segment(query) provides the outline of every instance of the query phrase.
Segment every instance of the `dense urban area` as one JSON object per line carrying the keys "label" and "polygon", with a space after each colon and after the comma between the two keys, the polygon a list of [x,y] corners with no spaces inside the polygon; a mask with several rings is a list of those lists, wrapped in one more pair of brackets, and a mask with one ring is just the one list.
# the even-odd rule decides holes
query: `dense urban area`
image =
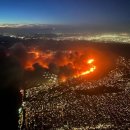
{"label": "dense urban area", "polygon": [[[130,77],[129,79],[130,73],[130,60],[126,61],[123,57],[119,57],[117,61],[117,67],[109,72],[106,76],[98,80],[94,80],[88,81],[86,77],[81,77],[69,79],[68,81],[61,83],[58,82],[57,75],[52,74],[48,73],[44,73],[42,77],[28,83],[31,87],[25,90],[25,99],[23,103],[23,108],[25,116],[24,124],[28,130],[33,130],[37,129],[41,130],[46,129],[55,129],[60,130],[69,129],[67,130],[74,129],[80,129],[84,130],[89,129],[128,129],[130,126],[130,122],[129,118],[130,114],[129,110],[130,108]],[[44,79],[45,78],[49,79],[45,84]]]}
{"label": "dense urban area", "polygon": [[[23,94],[22,102],[22,106],[18,109],[19,115],[19,129],[36,130],[74,130],[78,130],[107,129],[105,130],[114,129],[126,129],[130,128],[130,118],[129,120],[130,112],[130,95],[130,68],[129,45],[129,34],[101,35],[97,34],[92,36],[88,35],[87,38],[79,35],[77,36],[68,37],[69,34],[59,34],[51,35],[53,34],[39,35],[41,34],[29,35],[22,36],[11,34],[12,35],[4,34],[1,35],[1,45],[6,47],[17,57],[24,63],[25,71],[25,76],[24,87],[19,91]],[[92,48],[103,52],[102,53],[106,58],[102,57],[101,55],[96,57],[98,60],[102,60],[99,68],[93,63],[95,59],[90,59],[86,65],[87,65],[86,71],[76,75],[75,71],[84,71],[81,69],[75,69],[71,72],[69,67],[63,64],[71,62],[70,60],[65,62],[63,59],[69,58],[74,61],[71,64],[73,69],[79,60],[82,63],[79,59],[89,54],[82,55],[84,54],[80,53],[87,51]],[[117,54],[113,61],[114,66],[109,68],[105,67],[110,65],[109,61],[112,57],[106,53],[106,50],[111,52],[113,48],[115,50],[114,55]],[[66,63],[59,63],[55,56],[59,54],[63,56],[60,60]],[[49,60],[51,59],[55,63],[55,67]],[[78,67],[79,63],[76,67],[77,68],[83,67],[81,66]],[[73,58],[77,58],[75,62]],[[67,71],[67,75],[63,74]],[[24,52],[25,54],[23,58]]]}

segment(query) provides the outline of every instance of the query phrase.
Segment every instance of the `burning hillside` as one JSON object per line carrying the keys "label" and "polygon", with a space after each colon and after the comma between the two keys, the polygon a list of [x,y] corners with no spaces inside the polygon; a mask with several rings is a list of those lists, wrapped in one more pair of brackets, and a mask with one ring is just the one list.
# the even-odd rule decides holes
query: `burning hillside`
{"label": "burning hillside", "polygon": [[94,64],[94,59],[88,57],[88,55],[86,55],[80,52],[66,51],[62,52],[48,51],[43,52],[39,50],[37,50],[33,48],[27,52],[27,56],[29,57],[24,66],[26,70],[32,70],[32,71],[36,69],[34,65],[36,64],[40,66],[41,68],[48,69],[48,70],[53,72],[54,74],[54,71],[58,73],[58,75],[67,76],[75,76],[86,75],[91,73],[95,71],[96,67]]}
{"label": "burning hillside", "polygon": [[115,63],[114,62],[114,56],[110,54],[112,53],[97,50],[94,48],[88,46],[86,49],[82,50],[80,48],[78,49],[67,49],[63,50],[57,49],[58,50],[44,49],[43,47],[37,46],[26,46],[22,44],[17,44],[11,48],[13,53],[18,57],[25,70],[29,72],[42,72],[40,73],[47,71],[54,74],[58,75],[59,78],[64,81],[65,80],[69,78],[83,76],[91,77],[102,76],[103,74],[108,72]]}

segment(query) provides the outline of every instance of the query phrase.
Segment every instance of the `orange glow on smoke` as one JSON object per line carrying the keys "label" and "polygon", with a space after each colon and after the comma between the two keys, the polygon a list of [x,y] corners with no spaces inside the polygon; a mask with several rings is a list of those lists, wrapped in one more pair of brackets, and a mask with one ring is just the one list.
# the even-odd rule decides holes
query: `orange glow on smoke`
{"label": "orange glow on smoke", "polygon": [[34,69],[31,61],[27,61],[25,67],[26,70],[32,70],[33,72]]}
{"label": "orange glow on smoke", "polygon": [[28,59],[25,64],[25,69],[28,69],[33,71],[34,69],[33,65],[36,63],[37,63],[41,66],[45,68],[48,68],[48,64],[45,62],[44,61],[45,58],[43,57],[49,58],[48,57],[50,56],[46,54],[45,57],[44,54],[40,51],[35,49],[31,49],[33,50],[29,50],[27,53],[28,55]]}
{"label": "orange glow on smoke", "polygon": [[[75,77],[77,77],[90,74],[96,70],[96,66],[94,65],[95,61],[94,58],[90,58],[88,59],[86,55],[85,56],[83,59],[79,57],[83,56],[82,55],[82,53],[77,56],[78,55],[74,56],[73,57],[74,53],[73,52],[69,53],[64,53],[58,54],[58,58],[56,52],[52,51],[44,51],[44,52],[40,50],[33,48],[34,49],[29,49],[27,53],[28,55],[28,59],[25,64],[25,69],[30,70],[35,70],[35,68],[34,64],[38,63],[41,67],[49,69],[50,62],[51,63],[57,64],[55,65],[60,68],[60,67],[65,71],[60,75],[61,77],[60,81],[63,82],[64,82],[70,77],[68,77],[64,74],[65,72],[69,70],[64,70],[66,67],[63,66],[65,66],[66,66],[70,69],[74,69],[76,71],[70,76]],[[70,57],[71,55],[71,59]],[[87,58],[88,60],[86,60]],[[63,69],[62,67],[64,67]]]}
{"label": "orange glow on smoke", "polygon": [[66,82],[67,81],[67,77],[63,76],[60,77],[60,82]]}
{"label": "orange glow on smoke", "polygon": [[27,53],[29,54],[33,54],[35,59],[39,58],[40,56],[40,52],[36,51],[31,51]]}

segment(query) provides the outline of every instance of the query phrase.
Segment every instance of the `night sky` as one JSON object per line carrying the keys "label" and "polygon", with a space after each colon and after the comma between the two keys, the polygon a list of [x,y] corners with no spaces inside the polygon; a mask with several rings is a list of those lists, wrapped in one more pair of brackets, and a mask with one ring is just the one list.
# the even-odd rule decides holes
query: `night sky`
{"label": "night sky", "polygon": [[14,24],[12,23],[19,24],[49,24],[78,25],[88,25],[99,26],[106,27],[104,26],[110,27],[108,26],[115,27],[126,28],[130,27],[130,0],[0,0],[0,23],[3,24],[7,23],[8,24]]}

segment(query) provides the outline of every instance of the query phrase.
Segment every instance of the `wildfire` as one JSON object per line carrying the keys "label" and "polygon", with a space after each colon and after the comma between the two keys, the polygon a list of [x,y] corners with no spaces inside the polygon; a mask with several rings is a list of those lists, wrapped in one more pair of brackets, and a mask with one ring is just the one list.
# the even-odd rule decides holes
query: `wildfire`
{"label": "wildfire", "polygon": [[89,64],[93,63],[94,61],[94,59],[90,59],[86,62]]}
{"label": "wildfire", "polygon": [[32,54],[36,60],[37,59],[40,57],[40,52],[36,50],[32,50],[28,52],[28,54]]}
{"label": "wildfire", "polygon": [[[46,51],[44,52],[40,50],[34,48],[30,50],[28,50],[28,59],[25,64],[25,69],[28,69],[34,71],[36,66],[32,66],[36,64],[37,64],[42,67],[47,69],[53,72],[54,71],[59,72],[62,78],[61,79],[62,82],[65,82],[69,76],[78,77],[81,76],[89,74],[95,71],[96,70],[96,66],[94,65],[94,61],[96,61],[92,58],[89,59],[84,62],[84,59],[80,59],[79,57],[82,57],[82,54],[79,54],[78,57],[73,55],[76,53],[72,53],[72,52],[68,54],[69,53],[61,53],[61,55],[57,55],[55,52],[51,51]],[[74,74],[67,72],[71,70],[71,68],[73,73]],[[68,76],[65,74],[69,74],[71,75]],[[52,67],[51,65],[50,63],[52,63]],[[60,57],[60,61],[59,59]]]}
{"label": "wildfire", "polygon": [[81,73],[81,75],[85,75],[91,73],[92,71],[93,73],[96,68],[96,66],[93,66],[93,67],[86,71]]}
{"label": "wildfire", "polygon": [[60,82],[66,82],[67,78],[68,77],[63,76],[61,77],[60,78]]}
{"label": "wildfire", "polygon": [[90,59],[87,61],[87,65],[88,64],[91,66],[89,70],[86,71],[81,73],[80,75],[86,75],[95,71],[96,67],[97,66],[93,65],[94,59]]}
{"label": "wildfire", "polygon": [[45,54],[41,51],[34,49],[31,50],[26,53],[28,53],[28,57],[29,57],[27,61],[26,60],[25,69],[33,70],[31,71],[35,70],[34,69],[33,65],[36,63],[38,63],[41,67],[48,68],[48,63],[44,61],[45,59],[46,57],[46,59],[52,56],[49,54]]}

